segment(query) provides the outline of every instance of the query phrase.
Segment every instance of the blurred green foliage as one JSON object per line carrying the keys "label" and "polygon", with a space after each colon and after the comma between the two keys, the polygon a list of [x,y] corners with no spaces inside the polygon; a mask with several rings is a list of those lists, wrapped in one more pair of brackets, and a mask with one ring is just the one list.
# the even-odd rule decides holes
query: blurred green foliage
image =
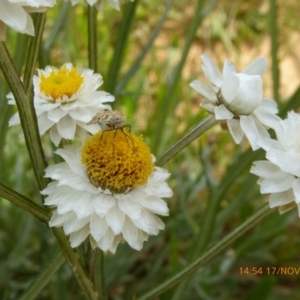
{"label": "blurred green foliage", "polygon": [[[264,159],[263,151],[251,152],[246,142],[239,146],[234,144],[229,134],[215,126],[166,164],[172,175],[169,182],[174,191],[174,196],[169,202],[170,216],[163,219],[167,229],[145,243],[142,251],[138,252],[125,245],[120,245],[115,255],[107,254],[105,258],[105,270],[109,299],[132,299],[132,295],[140,295],[179,271],[211,245],[238,226],[256,211],[268,200],[260,195],[255,176],[248,174],[253,160]],[[137,70],[126,84],[114,92],[116,99],[113,107],[127,115],[134,132],[141,133],[158,156],[179,139],[186,132],[207,115],[200,107],[200,97],[189,87],[189,83],[202,74],[199,54],[210,52],[219,65],[227,57],[249,62],[266,51],[260,47],[269,39],[269,1],[203,1],[202,8],[203,19],[195,34],[194,40],[171,97],[169,107],[165,106],[176,67],[181,58],[186,36],[192,22],[197,1],[186,1],[174,0],[163,27]],[[275,213],[270,216],[189,278],[182,288],[176,286],[161,295],[159,299],[257,299],[264,300],[299,299],[299,275],[267,275],[266,267],[300,267],[299,254],[300,241],[298,235],[300,224],[297,211],[293,210],[282,215]],[[42,224],[4,199],[0,199],[0,296],[2,300],[17,299],[35,280],[41,271],[45,269],[58,251],[58,246],[51,232]],[[48,64],[59,66],[66,62],[70,62],[79,67],[88,67],[86,5],[71,6],[60,2],[56,7],[48,11],[43,43],[39,58],[38,68],[43,68]],[[8,121],[16,108],[7,105],[6,95],[9,91],[5,81],[1,77],[0,100],[0,128],[2,138],[0,142],[0,178],[3,183],[41,204],[41,200],[20,128],[7,128]],[[126,75],[148,41],[165,9],[165,2],[145,1],[139,0],[126,43],[120,69],[114,81],[118,85]],[[104,76],[104,91],[109,84],[106,79],[119,38],[125,7],[119,13],[106,5],[103,13],[98,13],[98,72]],[[279,47],[275,50],[280,61],[289,56],[299,61],[290,45],[290,37],[300,31],[296,11],[298,0],[280,1],[276,19]],[[65,263],[36,299],[85,299],[68,267]],[[29,37],[8,30],[7,45],[21,77],[24,65]],[[280,104],[285,110],[296,109],[300,102],[299,90],[295,90],[295,96],[289,94],[281,87],[277,87],[280,95]],[[262,267],[264,273],[255,276],[240,273],[240,268]],[[47,137],[42,138],[49,163],[54,163],[52,150]],[[166,116],[159,131],[158,126],[163,111]],[[83,245],[80,250],[84,257],[86,249]],[[280,69],[283,77],[289,69]]]}

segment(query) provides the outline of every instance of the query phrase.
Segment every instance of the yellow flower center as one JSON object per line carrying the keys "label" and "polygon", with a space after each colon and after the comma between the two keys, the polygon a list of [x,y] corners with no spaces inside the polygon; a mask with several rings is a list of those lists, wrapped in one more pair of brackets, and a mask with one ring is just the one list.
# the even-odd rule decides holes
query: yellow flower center
{"label": "yellow flower center", "polygon": [[62,100],[64,95],[69,98],[77,92],[83,82],[83,78],[81,74],[74,68],[68,69],[64,66],[57,70],[51,70],[50,75],[40,74],[40,88],[43,93],[50,97],[54,100],[60,99]]}
{"label": "yellow flower center", "polygon": [[143,142],[143,138],[137,136],[125,129],[117,129],[113,130],[104,130],[97,133],[88,140],[86,140],[82,149],[82,161],[85,165],[87,169],[87,174],[92,184],[103,189],[108,189],[113,193],[123,193],[146,183],[150,175],[153,173],[154,167],[149,147]]}

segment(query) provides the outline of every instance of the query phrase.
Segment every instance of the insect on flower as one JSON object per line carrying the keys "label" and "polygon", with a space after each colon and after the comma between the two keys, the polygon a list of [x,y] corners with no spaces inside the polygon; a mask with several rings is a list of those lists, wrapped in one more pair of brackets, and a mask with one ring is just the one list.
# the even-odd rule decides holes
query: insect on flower
{"label": "insect on flower", "polygon": [[[102,139],[104,132],[109,131],[115,130],[114,138],[113,139],[113,143],[114,143],[117,132],[119,130],[123,133],[126,139],[127,143],[128,143],[127,137],[131,140],[133,148],[134,150],[134,146],[133,141],[130,135],[131,129],[131,125],[127,124],[124,124],[127,118],[127,117],[122,114],[121,112],[114,110],[111,111],[106,111],[98,113],[93,117],[91,121],[86,124],[88,125],[97,123],[101,123],[106,125],[110,129],[103,130],[101,133],[100,141]],[[129,135],[124,132],[123,128],[128,128]]]}

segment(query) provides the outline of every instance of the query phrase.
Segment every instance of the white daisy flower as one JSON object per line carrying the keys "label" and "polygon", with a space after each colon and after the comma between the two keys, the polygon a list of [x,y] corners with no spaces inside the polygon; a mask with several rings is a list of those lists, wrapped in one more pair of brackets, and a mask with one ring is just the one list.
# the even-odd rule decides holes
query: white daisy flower
{"label": "white daisy flower", "polygon": [[300,127],[300,115],[292,111],[285,120],[281,120],[275,129],[277,137],[277,141],[269,138],[259,141],[260,146],[266,151],[266,161],[258,161],[254,162],[250,172],[260,177],[258,183],[262,194],[270,194],[269,201],[270,208],[279,207],[279,211],[283,212],[297,205],[300,217],[300,141],[299,137]]}
{"label": "white daisy flower", "polygon": [[253,150],[259,149],[258,140],[261,138],[269,137],[267,130],[268,127],[274,128],[280,119],[276,114],[278,110],[276,102],[271,99],[263,99],[262,77],[266,69],[267,65],[265,58],[258,58],[242,71],[242,73],[236,73],[234,64],[225,59],[222,75],[210,57],[206,55],[201,55],[203,63],[202,69],[208,82],[208,86],[197,80],[194,81],[189,85],[204,97],[201,104],[208,112],[215,115],[216,120],[220,120],[223,125],[225,122],[235,142],[239,144],[245,134],[249,141]]}
{"label": "white daisy flower", "polygon": [[34,28],[32,19],[28,12],[44,12],[47,8],[52,7],[56,4],[56,0],[0,0],[0,41],[5,41],[5,27],[6,25],[21,33],[25,33],[30,35],[34,35]]}
{"label": "white daisy flower", "polygon": [[154,166],[153,159],[149,148],[143,141],[142,137],[138,137],[123,128],[101,131],[87,140],[81,150],[71,147],[56,150],[57,154],[64,158],[65,162],[47,167],[45,176],[54,180],[41,193],[46,196],[45,205],[56,207],[50,222],[50,226],[63,227],[65,234],[69,236],[71,247],[78,247],[88,236],[93,248],[98,247],[104,251],[110,251],[114,253],[119,243],[126,241],[133,249],[142,250],[143,242],[148,239],[149,235],[157,235],[159,231],[164,229],[164,224],[156,215],[167,216],[169,212],[166,202],[160,198],[168,198],[172,196],[172,192],[165,180],[171,175],[164,169]]}
{"label": "white daisy flower", "polygon": [[[104,0],[86,0],[89,5],[91,6],[95,5],[95,6],[98,10],[102,11],[103,9]],[[120,0],[107,0],[108,4],[112,7],[117,10],[120,10]],[[71,0],[71,2],[73,6],[79,3],[81,1],[79,0]],[[132,2],[135,0],[129,0]]]}
{"label": "white daisy flower", "polygon": [[[82,140],[85,139],[87,131],[93,134],[100,130],[99,124],[86,125],[95,114],[106,109],[111,109],[110,105],[102,103],[114,101],[114,97],[106,92],[96,90],[103,84],[102,75],[95,73],[90,69],[84,69],[80,70],[75,68],[69,62],[59,69],[49,66],[44,70],[39,70],[39,75],[33,77],[34,93],[34,105],[38,119],[39,131],[41,135],[49,131],[52,142],[57,146],[60,142],[62,138],[72,140],[76,137]],[[9,120],[9,126],[20,124],[19,114],[17,113]],[[16,104],[12,94],[8,94],[9,104]]]}

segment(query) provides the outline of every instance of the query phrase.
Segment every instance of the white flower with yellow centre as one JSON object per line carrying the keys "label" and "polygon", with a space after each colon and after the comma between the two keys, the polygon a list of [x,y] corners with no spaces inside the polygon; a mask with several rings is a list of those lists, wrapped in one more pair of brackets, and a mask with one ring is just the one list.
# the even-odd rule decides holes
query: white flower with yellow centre
{"label": "white flower with yellow centre", "polygon": [[119,243],[126,241],[133,249],[142,250],[143,242],[148,239],[149,235],[157,235],[159,231],[164,229],[164,223],[156,215],[167,216],[169,212],[166,202],[161,198],[168,198],[172,196],[172,192],[165,180],[169,177],[169,173],[164,169],[154,166],[153,159],[148,146],[144,143],[143,139],[124,129],[101,131],[86,141],[81,150],[71,147],[55,151],[66,161],[59,164],[47,167],[45,176],[54,180],[41,193],[46,196],[45,205],[56,207],[50,222],[50,226],[63,227],[65,234],[69,236],[71,247],[78,247],[88,236],[93,248],[98,247],[104,251],[110,251],[114,253]]}
{"label": "white flower with yellow centre", "polygon": [[30,35],[34,35],[34,28],[32,19],[29,13],[32,12],[43,12],[47,10],[47,8],[52,7],[56,4],[56,0],[0,0],[0,41],[5,41],[5,27],[6,25],[21,33],[25,33]]}
{"label": "white flower with yellow centre", "polygon": [[266,152],[266,156],[267,160],[254,162],[250,172],[260,177],[258,183],[262,194],[270,194],[269,201],[270,208],[279,207],[279,211],[283,212],[297,205],[300,217],[300,141],[299,137],[300,127],[300,115],[292,111],[288,115],[287,119],[280,121],[276,129],[277,140],[269,139],[271,138],[261,140],[260,145]]}
{"label": "white flower with yellow centre", "polygon": [[[86,0],[86,2],[91,6],[95,6],[99,10],[103,10],[104,0]],[[108,4],[112,7],[117,10],[120,10],[120,0],[107,0]],[[81,1],[79,0],[71,0],[71,2],[73,6],[79,3]],[[132,2],[135,0],[129,0]]]}
{"label": "white flower with yellow centre", "polygon": [[249,141],[253,150],[259,149],[258,141],[262,138],[269,137],[267,127],[274,128],[280,119],[276,114],[278,111],[276,102],[271,99],[263,99],[262,77],[266,69],[267,65],[265,58],[259,58],[253,62],[240,73],[236,73],[234,64],[225,59],[222,75],[210,57],[206,55],[201,55],[203,63],[202,68],[208,83],[208,87],[198,80],[194,81],[189,85],[204,97],[201,104],[209,113],[214,114],[216,120],[220,120],[223,125],[225,122],[235,142],[239,144],[245,134]]}
{"label": "white flower with yellow centre", "polygon": [[[34,104],[38,120],[39,132],[42,135],[49,131],[52,142],[57,146],[62,138],[72,140],[76,137],[82,140],[85,139],[87,131],[93,134],[100,130],[99,124],[86,125],[95,114],[106,109],[111,109],[110,105],[103,103],[114,101],[114,97],[106,92],[96,90],[103,84],[102,76],[89,69],[75,69],[69,62],[58,69],[50,66],[43,70],[39,70],[39,75],[33,77],[34,93]],[[17,112],[9,121],[10,126],[19,124],[20,120]],[[9,104],[15,104],[15,101],[11,93],[8,96],[9,100]]]}

